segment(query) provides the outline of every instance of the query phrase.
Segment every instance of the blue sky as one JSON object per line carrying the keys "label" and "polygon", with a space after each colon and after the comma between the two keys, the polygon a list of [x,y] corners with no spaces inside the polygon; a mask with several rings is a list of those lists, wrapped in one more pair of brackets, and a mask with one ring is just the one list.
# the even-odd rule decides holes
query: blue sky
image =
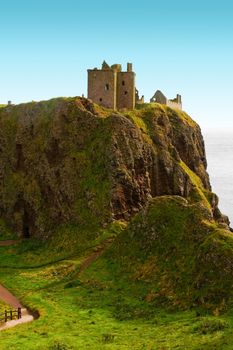
{"label": "blue sky", "polygon": [[125,68],[127,62],[133,62],[137,78],[137,88],[148,100],[157,89],[161,89],[170,99],[178,93],[182,94],[184,108],[203,128],[222,127],[233,128],[233,11],[232,1],[198,0],[193,1],[173,0],[163,2],[155,0],[134,1],[112,0],[87,1],[71,0],[10,0],[6,1],[0,0],[0,36],[1,44],[0,67],[0,103],[4,103],[8,100],[18,103],[33,100],[47,99],[58,96],[73,96],[86,94],[86,69],[101,65],[104,58],[109,64],[122,63]]}

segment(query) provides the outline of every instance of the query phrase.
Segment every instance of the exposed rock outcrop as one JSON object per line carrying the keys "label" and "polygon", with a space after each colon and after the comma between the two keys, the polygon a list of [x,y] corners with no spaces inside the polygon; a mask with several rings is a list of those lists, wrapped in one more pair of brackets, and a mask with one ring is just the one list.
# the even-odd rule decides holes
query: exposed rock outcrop
{"label": "exposed rock outcrop", "polygon": [[194,202],[198,200],[206,201],[210,216],[214,215],[218,220],[226,222],[217,207],[217,197],[211,193],[203,140],[199,126],[185,114],[160,105],[147,106],[143,109],[127,113],[114,113],[93,104],[88,100],[80,98],[56,99],[45,102],[32,103],[0,108],[0,215],[10,223],[21,236],[47,236],[56,225],[71,222],[83,224],[90,222],[101,225],[114,219],[128,219],[145,205],[149,198],[161,195],[180,195]]}

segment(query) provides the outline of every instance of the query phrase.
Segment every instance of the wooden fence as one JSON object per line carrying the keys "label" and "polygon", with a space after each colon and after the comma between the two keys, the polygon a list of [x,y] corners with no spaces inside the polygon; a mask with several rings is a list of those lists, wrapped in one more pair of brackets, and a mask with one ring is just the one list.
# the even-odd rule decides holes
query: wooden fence
{"label": "wooden fence", "polygon": [[5,310],[5,312],[0,314],[0,322],[7,322],[8,320],[19,319],[22,317],[22,312],[21,308],[16,309],[18,310]]}

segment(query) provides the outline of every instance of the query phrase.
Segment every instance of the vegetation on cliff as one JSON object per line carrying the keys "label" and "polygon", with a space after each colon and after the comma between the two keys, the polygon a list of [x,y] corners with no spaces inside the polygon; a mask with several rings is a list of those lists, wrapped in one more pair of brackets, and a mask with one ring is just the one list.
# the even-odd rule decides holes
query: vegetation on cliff
{"label": "vegetation on cliff", "polygon": [[[0,281],[13,290],[30,307],[39,311],[41,317],[31,325],[26,325],[15,331],[16,349],[38,345],[37,349],[101,349],[105,348],[114,349],[203,349],[228,349],[232,327],[231,311],[232,293],[233,237],[228,226],[228,219],[218,210],[218,197],[212,193],[206,168],[207,164],[203,140],[199,126],[185,113],[157,104],[144,105],[134,111],[117,112],[104,109],[83,98],[61,98],[48,101],[0,108],[0,238],[5,239],[17,236],[26,239],[11,247],[0,247]],[[103,248],[103,253],[87,270],[82,270],[82,262],[96,251]],[[3,336],[1,343],[7,350],[13,331],[6,331],[11,337]],[[20,338],[25,329],[31,330],[28,335]]]}
{"label": "vegetation on cliff", "polygon": [[102,109],[86,99],[56,99],[44,102],[5,107],[0,110],[0,146],[1,150],[0,165],[0,215],[22,236],[30,236],[44,237],[49,235],[57,225],[71,223],[85,225],[90,222],[97,227],[112,221],[112,219],[128,219],[142,208],[149,198],[161,195],[180,195],[193,201],[208,200],[213,214],[217,205],[216,196],[211,195],[206,165],[204,145],[199,126],[184,113],[159,105],[149,105],[140,110],[124,114]]}

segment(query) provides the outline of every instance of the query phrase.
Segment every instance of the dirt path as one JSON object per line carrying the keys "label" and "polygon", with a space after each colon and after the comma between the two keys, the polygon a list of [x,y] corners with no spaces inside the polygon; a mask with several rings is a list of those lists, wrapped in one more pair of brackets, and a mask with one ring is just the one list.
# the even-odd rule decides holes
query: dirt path
{"label": "dirt path", "polygon": [[16,309],[19,307],[23,308],[22,307],[22,306],[18,299],[12,294],[4,287],[0,285],[0,299],[11,306]]}
{"label": "dirt path", "polygon": [[[4,287],[0,284],[0,299],[12,307],[12,308],[17,309],[18,307],[22,308],[22,318],[20,319],[9,321],[0,326],[0,331],[13,327],[19,324],[30,322],[34,320],[34,318],[29,312],[26,308],[24,308],[18,299]],[[11,245],[16,243],[18,241],[0,241],[0,246],[6,246]]]}
{"label": "dirt path", "polygon": [[81,263],[79,272],[77,273],[80,274],[89,267],[92,263],[93,262],[101,255],[102,255],[103,251],[103,249],[101,249],[97,251],[93,253],[91,253],[93,254],[89,256]]}
{"label": "dirt path", "polygon": [[[0,299],[15,308],[21,307],[22,309],[22,318],[18,320],[15,320],[9,321],[0,326],[0,331],[10,328],[11,328],[19,324],[30,322],[34,320],[33,314],[32,316],[27,309],[22,306],[19,300],[4,287],[0,285]],[[89,267],[92,263],[93,262],[104,253],[105,249],[112,243],[113,239],[109,238],[101,245],[95,248],[93,253],[84,260],[81,264],[80,269],[78,273],[78,275],[80,274]],[[17,243],[17,241],[0,241],[0,246],[6,246],[11,245]]]}
{"label": "dirt path", "polygon": [[113,238],[108,238],[101,246],[97,246],[92,254],[89,256],[81,263],[79,272],[77,273],[80,274],[89,267],[92,263],[93,262],[104,253],[105,249],[113,242]]}
{"label": "dirt path", "polygon": [[8,246],[18,243],[18,240],[7,240],[3,241],[0,241],[0,246]]}

